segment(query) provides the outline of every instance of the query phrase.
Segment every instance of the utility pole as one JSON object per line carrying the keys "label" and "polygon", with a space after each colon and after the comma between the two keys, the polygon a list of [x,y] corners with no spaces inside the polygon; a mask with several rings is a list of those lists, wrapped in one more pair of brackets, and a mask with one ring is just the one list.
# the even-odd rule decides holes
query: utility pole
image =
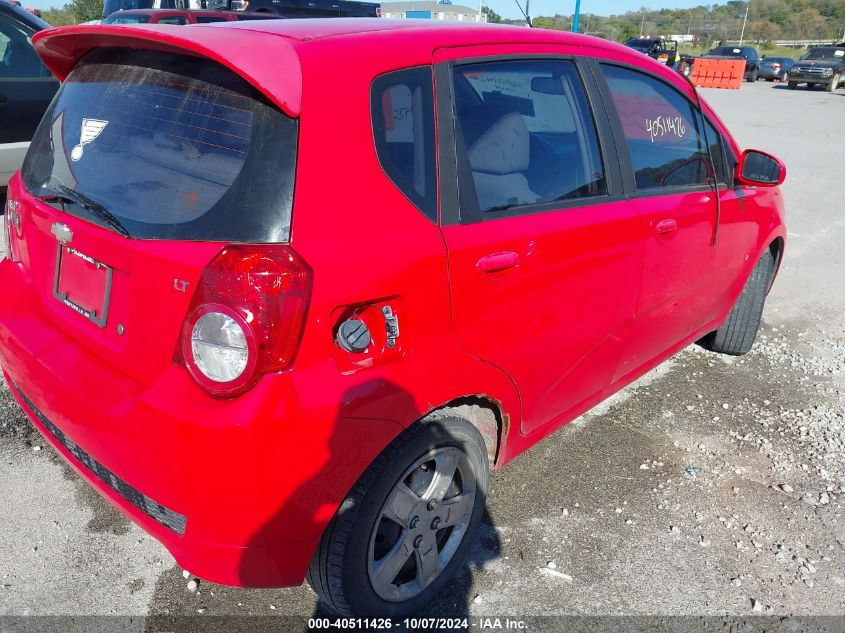
{"label": "utility pole", "polygon": [[579,30],[580,10],[580,6],[581,0],[576,0],[574,16],[573,18],[572,31],[577,33]]}
{"label": "utility pole", "polygon": [[484,0],[479,0],[479,1],[478,22],[482,22],[483,16],[483,4]]}
{"label": "utility pole", "polygon": [[748,2],[748,3],[743,21],[743,24],[740,37],[739,44],[741,47],[743,42],[745,29],[747,23],[748,15],[750,8],[750,0]]}
{"label": "utility pole", "polygon": [[641,26],[640,35],[641,39],[643,37],[644,27],[645,13],[642,13]]}

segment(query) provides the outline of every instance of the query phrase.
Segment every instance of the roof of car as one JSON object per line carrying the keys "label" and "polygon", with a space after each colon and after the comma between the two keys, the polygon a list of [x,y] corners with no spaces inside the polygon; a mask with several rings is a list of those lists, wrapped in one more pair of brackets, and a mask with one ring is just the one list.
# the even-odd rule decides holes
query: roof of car
{"label": "roof of car", "polygon": [[[627,47],[594,37],[558,31],[511,26],[426,20],[408,20],[377,18],[322,18],[224,22],[190,26],[134,25],[131,29],[117,24],[79,25],[50,29],[34,36],[33,40],[36,50],[53,73],[63,80],[82,56],[92,49],[104,47],[132,48],[173,52],[191,51],[224,65],[245,78],[290,116],[298,116],[301,104],[302,79],[301,58],[307,49],[322,50],[324,59],[333,64],[348,51],[366,51],[369,56],[376,47],[389,57],[391,51],[402,52],[403,63],[430,63],[434,52],[443,48],[486,45],[541,44],[580,46],[585,49],[614,51],[616,57],[629,58],[636,54],[639,65],[650,63],[647,58]],[[273,47],[272,63],[266,55],[255,55],[256,45]],[[653,62],[655,72],[671,73],[664,65]]]}
{"label": "roof of car", "polygon": [[[610,46],[619,46],[614,43],[582,35],[544,29],[534,29],[509,25],[482,23],[469,23],[457,21],[392,19],[384,18],[347,18],[295,19],[257,24],[253,23],[239,23],[228,27],[259,31],[303,42],[323,38],[340,38],[364,34],[377,34],[402,38],[410,36],[417,38],[429,37],[434,46],[445,45],[450,38],[459,37],[462,45],[509,42],[539,42],[582,43],[585,38],[591,40],[594,47],[599,43]],[[507,40],[503,40],[502,33],[508,33]]]}

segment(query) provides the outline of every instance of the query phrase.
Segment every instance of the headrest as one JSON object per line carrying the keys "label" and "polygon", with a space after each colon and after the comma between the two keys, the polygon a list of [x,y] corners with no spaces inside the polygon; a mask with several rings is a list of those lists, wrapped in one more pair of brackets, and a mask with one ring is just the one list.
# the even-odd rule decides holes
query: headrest
{"label": "headrest", "polygon": [[524,171],[528,168],[530,152],[530,139],[528,130],[521,115],[515,112],[511,112],[501,117],[478,138],[468,150],[468,158],[472,171],[501,175]]}

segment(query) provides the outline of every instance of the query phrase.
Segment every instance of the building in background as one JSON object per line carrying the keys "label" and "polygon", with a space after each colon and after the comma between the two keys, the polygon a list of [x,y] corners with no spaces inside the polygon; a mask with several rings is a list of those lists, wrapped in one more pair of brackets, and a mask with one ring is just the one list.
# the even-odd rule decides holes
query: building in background
{"label": "building in background", "polygon": [[476,9],[464,6],[424,0],[416,2],[381,2],[381,15],[385,18],[430,19],[465,21],[472,22],[487,22],[487,16]]}

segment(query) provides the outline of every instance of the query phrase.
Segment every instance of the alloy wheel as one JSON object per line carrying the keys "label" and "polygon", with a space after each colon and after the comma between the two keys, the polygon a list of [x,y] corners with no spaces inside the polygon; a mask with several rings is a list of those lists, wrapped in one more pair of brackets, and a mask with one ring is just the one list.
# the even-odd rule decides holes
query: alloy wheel
{"label": "alloy wheel", "polygon": [[447,566],[461,542],[472,518],[476,497],[476,480],[466,454],[459,448],[450,446],[433,449],[416,461],[402,476],[391,491],[373,527],[368,550],[368,576],[374,590],[382,599],[393,602],[405,601],[422,593]]}

